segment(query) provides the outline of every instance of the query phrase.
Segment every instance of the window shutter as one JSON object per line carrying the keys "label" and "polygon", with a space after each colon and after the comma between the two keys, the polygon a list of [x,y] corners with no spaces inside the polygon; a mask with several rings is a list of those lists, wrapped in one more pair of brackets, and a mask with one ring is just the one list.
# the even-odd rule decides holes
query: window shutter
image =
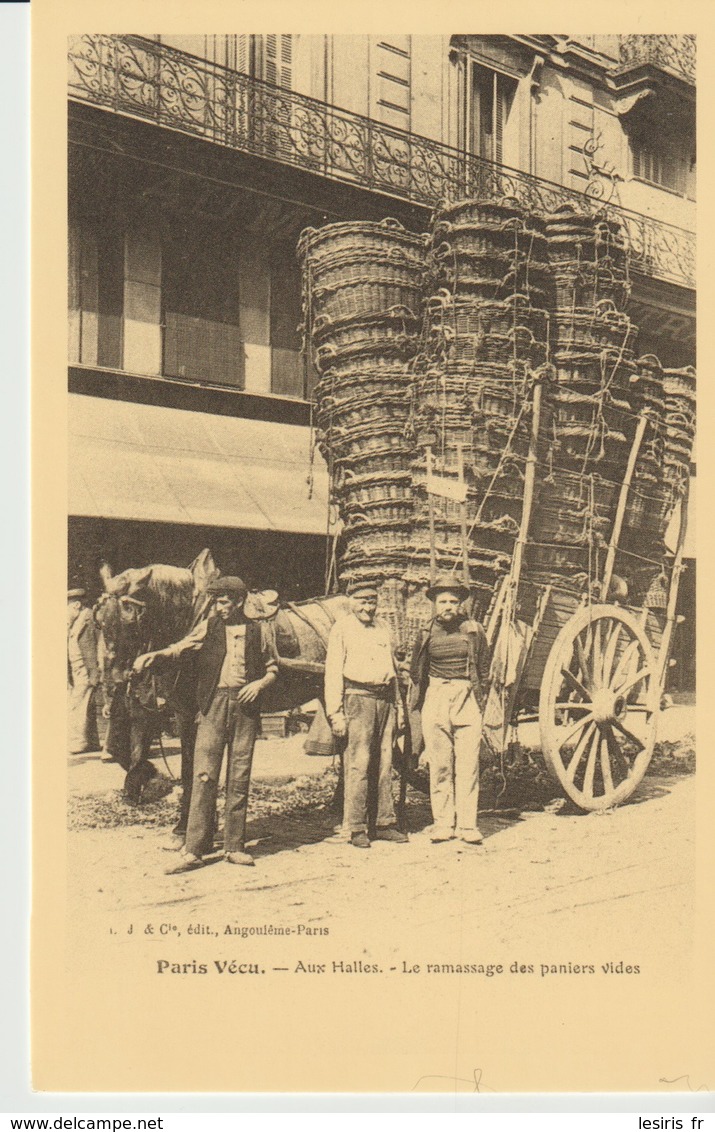
{"label": "window shutter", "polygon": [[281,35],[281,72],[280,85],[290,89],[292,86],[292,35]]}
{"label": "window shutter", "polygon": [[292,35],[266,35],[264,39],[264,71],[263,76],[267,81],[290,90],[292,84]]}
{"label": "window shutter", "polygon": [[272,83],[277,85],[278,81],[278,36],[274,35],[266,35],[264,43],[264,71],[263,78]]}
{"label": "window shutter", "polygon": [[495,74],[495,102],[494,125],[494,155],[493,160],[501,165],[503,157],[503,131],[508,109],[506,101],[507,96],[501,76]]}
{"label": "window shutter", "polygon": [[246,35],[236,35],[236,70],[242,73],[250,74],[250,36]]}

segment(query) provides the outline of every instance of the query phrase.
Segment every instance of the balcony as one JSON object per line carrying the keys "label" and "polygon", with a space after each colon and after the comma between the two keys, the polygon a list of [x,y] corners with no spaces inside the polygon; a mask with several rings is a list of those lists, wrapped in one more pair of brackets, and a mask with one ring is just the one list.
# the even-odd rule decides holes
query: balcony
{"label": "balcony", "polygon": [[620,60],[622,64],[630,65],[649,64],[674,75],[691,85],[695,85],[696,49],[696,37],[692,35],[646,35],[630,34],[620,36]]}
{"label": "balcony", "polygon": [[[598,199],[598,184],[585,194],[485,160],[427,138],[399,130],[140,37],[90,34],[72,38],[69,53],[69,98],[148,121],[231,148],[427,207],[470,196],[515,198],[532,211],[548,212],[568,202],[580,209],[601,210],[619,221],[630,245],[634,272],[692,288],[695,274],[695,237],[691,232]],[[646,39],[674,37],[626,37]]]}

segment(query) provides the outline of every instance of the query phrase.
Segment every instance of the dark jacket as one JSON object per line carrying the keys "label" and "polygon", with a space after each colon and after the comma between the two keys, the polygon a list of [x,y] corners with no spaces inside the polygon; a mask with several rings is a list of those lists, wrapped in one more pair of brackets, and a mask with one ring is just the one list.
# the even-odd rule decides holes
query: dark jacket
{"label": "dark jacket", "polygon": [[[199,708],[204,716],[208,713],[216,691],[227,649],[226,642],[226,624],[219,616],[211,616],[208,620],[208,624],[205,638],[196,655],[197,697]],[[247,621],[245,639],[245,663],[247,683],[264,678],[267,670],[266,664],[269,654],[266,648],[260,624],[253,621]],[[259,715],[261,697],[256,701],[241,706],[246,715]]]}
{"label": "dark jacket", "polygon": [[[460,624],[460,629],[467,637],[469,652],[468,674],[478,706],[483,710],[486,702],[489,684],[490,663],[488,642],[483,627],[475,621],[467,621]],[[434,622],[421,631],[414,647],[410,668],[410,675],[412,686],[411,708],[416,711],[422,708],[429,680],[429,656],[427,646]]]}

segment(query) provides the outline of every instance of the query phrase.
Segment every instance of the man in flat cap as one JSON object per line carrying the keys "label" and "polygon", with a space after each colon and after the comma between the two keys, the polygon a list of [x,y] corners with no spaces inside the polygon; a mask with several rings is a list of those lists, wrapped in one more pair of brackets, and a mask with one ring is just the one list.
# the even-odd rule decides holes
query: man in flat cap
{"label": "man in flat cap", "polygon": [[468,843],[479,844],[482,838],[477,825],[479,782],[479,758],[482,730],[482,717],[488,689],[489,673],[488,645],[482,625],[462,617],[461,604],[469,595],[468,587],[459,584],[452,575],[441,575],[426,593],[434,603],[435,616],[429,627],[421,631],[414,648],[410,673],[413,686],[413,709],[421,711],[423,737],[430,770],[430,792],[434,823],[431,835],[432,842],[448,841],[456,836]]}
{"label": "man in flat cap", "polygon": [[99,750],[96,713],[96,689],[99,683],[99,673],[96,632],[92,612],[86,605],[86,592],[82,587],[68,589],[68,675],[69,697],[69,751],[73,754]]}
{"label": "man in flat cap", "polygon": [[336,621],[329,634],[325,671],[325,694],[326,710],[333,734],[346,741],[344,756],[344,823],[354,847],[370,849],[370,835],[379,840],[404,844],[408,836],[397,828],[392,791],[392,758],[397,696],[397,677],[391,637],[388,628],[376,619],[377,591],[374,585],[354,584],[348,590],[352,611]]}
{"label": "man in flat cap", "polygon": [[217,791],[224,749],[228,748],[224,834],[225,859],[232,864],[254,865],[253,859],[245,850],[245,832],[252,760],[259,719],[261,694],[277,679],[278,667],[270,630],[265,624],[247,620],[243,611],[248,589],[240,578],[227,576],[210,581],[206,591],[213,597],[213,606],[207,619],[200,622],[185,638],[163,650],[141,656],[135,661],[135,670],[141,671],[158,657],[176,658],[187,652],[196,652],[197,696],[200,711],[194,757],[194,774],[185,845],[178,861],[167,869],[167,873],[181,873],[200,866],[212,848]]}

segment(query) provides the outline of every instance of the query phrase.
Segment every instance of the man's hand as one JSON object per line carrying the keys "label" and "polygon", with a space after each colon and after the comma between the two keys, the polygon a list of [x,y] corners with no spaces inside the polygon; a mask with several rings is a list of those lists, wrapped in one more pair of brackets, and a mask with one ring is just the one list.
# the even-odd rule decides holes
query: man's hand
{"label": "man's hand", "polygon": [[132,671],[138,674],[142,672],[148,667],[153,664],[156,658],[165,655],[162,651],[157,651],[139,655],[135,660],[132,667]]}
{"label": "man's hand", "polygon": [[238,693],[237,698],[237,702],[241,704],[249,704],[255,702],[263,689],[264,686],[261,680],[257,680],[248,683],[243,686]]}
{"label": "man's hand", "polygon": [[344,738],[347,734],[347,720],[344,713],[340,712],[330,717],[330,725],[333,735],[338,738]]}

